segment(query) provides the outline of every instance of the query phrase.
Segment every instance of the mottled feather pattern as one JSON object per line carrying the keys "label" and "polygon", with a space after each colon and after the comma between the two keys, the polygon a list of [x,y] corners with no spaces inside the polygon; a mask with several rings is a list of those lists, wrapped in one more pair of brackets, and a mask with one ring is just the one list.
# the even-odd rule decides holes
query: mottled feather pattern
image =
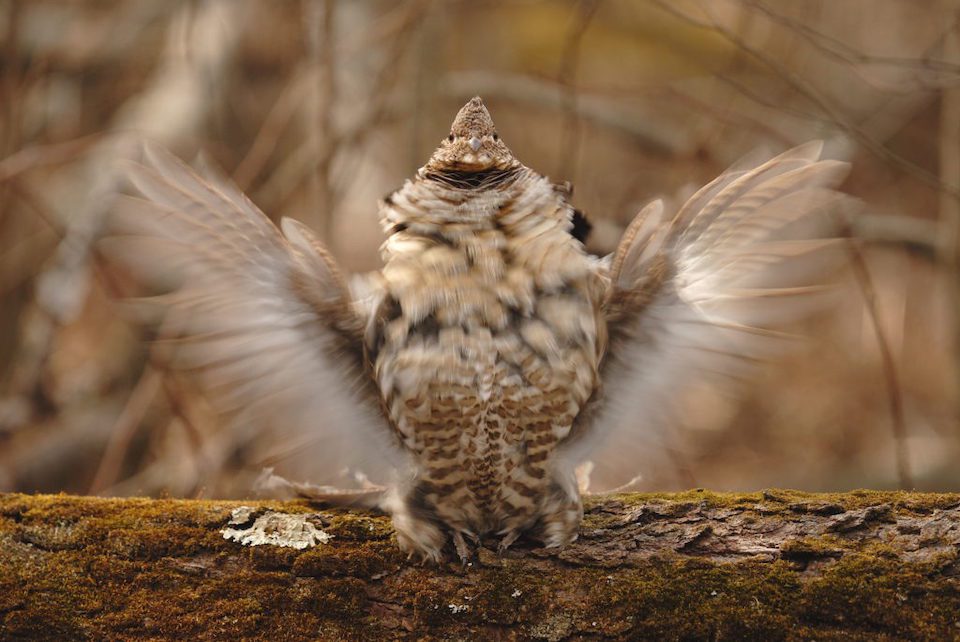
{"label": "mottled feather pattern", "polygon": [[[458,188],[426,172],[386,199],[381,210],[384,230],[398,230],[383,245],[385,293],[381,334],[375,347],[375,372],[392,419],[423,463],[420,500],[436,511],[443,522],[471,535],[493,531],[512,538],[542,518],[543,501],[553,481],[547,473],[551,451],[568,434],[574,418],[595,388],[603,322],[596,314],[604,288],[579,242],[569,234],[573,210],[548,180],[525,168],[519,168],[510,182],[494,189]],[[579,511],[579,505],[572,498],[565,510]],[[554,543],[563,544],[572,535],[568,531]]]}
{"label": "mottled feather pattern", "polygon": [[437,561],[449,543],[465,561],[473,543],[494,538],[502,551],[524,532],[556,547],[575,540],[582,512],[576,470],[589,469],[590,487],[608,489],[631,483],[664,463],[684,431],[683,401],[705,384],[730,393],[763,362],[790,344],[780,327],[814,310],[834,240],[818,237],[825,215],[854,203],[836,190],[846,171],[845,164],[819,160],[819,144],[802,145],[758,166],[728,172],[699,191],[674,215],[655,201],[637,215],[612,258],[588,256],[580,240],[590,224],[569,204],[570,185],[557,185],[520,163],[502,141],[481,99],[473,98],[458,114],[448,135],[418,174],[380,202],[383,270],[347,283],[331,256],[306,227],[289,219],[278,229],[226,179],[207,172],[199,175],[164,152],[150,148],[128,171],[139,197],[120,196],[102,246],[157,294],[136,304],[150,313],[168,366],[196,380],[225,426],[270,464],[259,480],[260,488],[339,503],[377,506],[391,513],[402,550]]}

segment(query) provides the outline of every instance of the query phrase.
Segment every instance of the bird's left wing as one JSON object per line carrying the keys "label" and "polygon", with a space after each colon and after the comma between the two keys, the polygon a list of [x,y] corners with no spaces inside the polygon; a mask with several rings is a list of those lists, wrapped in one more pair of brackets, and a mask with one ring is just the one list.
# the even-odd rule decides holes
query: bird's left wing
{"label": "bird's left wing", "polygon": [[729,396],[759,364],[790,342],[779,329],[802,318],[816,306],[825,269],[834,266],[839,255],[836,239],[814,238],[828,220],[822,214],[855,205],[855,200],[835,190],[848,171],[845,163],[819,159],[820,143],[808,143],[751,169],[728,171],[694,195],[675,216],[667,217],[659,201],[647,207],[627,230],[609,268],[610,290],[606,305],[609,345],[601,363],[601,387],[596,399],[580,414],[568,441],[561,446],[560,461],[571,467],[590,460],[590,490],[611,490],[679,466],[673,458],[691,402],[703,391]]}
{"label": "bird's left wing", "polygon": [[226,180],[200,175],[163,150],[146,146],[142,163],[130,163],[127,175],[142,197],[118,196],[103,243],[109,255],[127,265],[140,282],[161,293],[138,302],[136,310],[147,310],[157,330],[157,348],[171,369],[189,375],[237,441],[255,452],[252,460],[276,467],[279,473],[340,487],[352,486],[358,472],[373,482],[383,483],[409,463],[408,454],[382,410],[378,390],[366,367],[362,341],[364,323],[333,260],[305,226],[288,218],[282,222],[283,235],[259,209]]}

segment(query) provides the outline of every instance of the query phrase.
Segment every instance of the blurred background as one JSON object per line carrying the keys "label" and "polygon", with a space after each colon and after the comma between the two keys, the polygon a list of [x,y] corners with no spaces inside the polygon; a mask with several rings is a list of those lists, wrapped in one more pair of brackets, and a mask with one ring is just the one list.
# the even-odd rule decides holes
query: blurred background
{"label": "blurred background", "polygon": [[91,250],[125,134],[141,132],[190,160],[203,150],[273,219],[292,215],[316,229],[346,268],[361,272],[379,266],[376,200],[416,172],[446,132],[460,104],[477,93],[484,98],[506,142],[526,165],[577,188],[572,201],[594,222],[587,249],[601,256],[613,250],[622,231],[644,203],[659,196],[673,206],[744,155],[761,149],[773,153],[814,138],[825,139],[827,156],[851,160],[854,170],[843,188],[866,202],[862,214],[837,222],[837,233],[852,235],[837,302],[803,328],[813,338],[802,350],[770,366],[736,404],[706,391],[689,402],[691,421],[677,473],[645,479],[647,488],[702,486],[725,491],[777,486],[816,490],[862,487],[960,490],[960,316],[960,30],[959,0],[595,0],[437,1],[321,0],[0,0],[0,491],[206,496],[243,493],[231,480],[252,456],[244,443],[216,430],[202,398],[151,360],[143,330],[125,321],[113,299],[130,290],[127,276],[103,263]]}

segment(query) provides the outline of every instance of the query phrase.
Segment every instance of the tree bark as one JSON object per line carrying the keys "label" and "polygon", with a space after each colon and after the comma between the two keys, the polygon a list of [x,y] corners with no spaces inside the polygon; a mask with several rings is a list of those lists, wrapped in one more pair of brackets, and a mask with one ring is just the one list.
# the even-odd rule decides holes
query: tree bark
{"label": "tree bark", "polygon": [[502,557],[482,547],[468,566],[453,562],[427,567],[407,560],[397,548],[388,517],[353,511],[319,509],[302,502],[105,499],[65,496],[0,495],[0,639],[374,639],[566,640],[571,639],[960,639],[960,495],[860,491],[822,495],[777,490],[750,494],[719,494],[697,491],[675,494],[635,494],[588,498],[580,539],[561,551],[548,551],[521,540]]}

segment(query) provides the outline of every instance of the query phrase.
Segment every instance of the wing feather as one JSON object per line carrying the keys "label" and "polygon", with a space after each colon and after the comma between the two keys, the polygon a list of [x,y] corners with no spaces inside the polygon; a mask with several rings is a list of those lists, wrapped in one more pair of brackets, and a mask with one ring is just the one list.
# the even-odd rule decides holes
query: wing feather
{"label": "wing feather", "polygon": [[333,259],[305,226],[289,219],[282,222],[283,233],[241,192],[208,169],[202,177],[165,151],[147,146],[141,163],[129,163],[127,175],[141,197],[119,196],[102,244],[109,255],[127,267],[156,294],[131,303],[157,326],[157,344],[169,367],[192,378],[222,419],[257,461],[272,460],[281,473],[325,485],[352,486],[358,472],[370,480],[385,482],[409,464],[408,454],[381,409],[379,394],[365,363],[362,340],[365,321],[355,310],[350,293]]}
{"label": "wing feather", "polygon": [[753,168],[727,172],[693,195],[672,219],[665,221],[660,204],[645,208],[626,232],[610,264],[610,291],[607,298],[608,348],[601,364],[602,389],[582,415],[560,453],[561,465],[575,466],[591,461],[590,490],[622,488],[644,477],[663,479],[676,464],[673,458],[684,438],[691,405],[707,388],[724,398],[732,397],[760,366],[796,340],[782,329],[822,306],[825,276],[839,257],[836,238],[816,238],[825,229],[826,213],[856,205],[854,199],[835,191],[848,171],[845,163],[818,159],[823,145],[816,141],[791,150]]}

